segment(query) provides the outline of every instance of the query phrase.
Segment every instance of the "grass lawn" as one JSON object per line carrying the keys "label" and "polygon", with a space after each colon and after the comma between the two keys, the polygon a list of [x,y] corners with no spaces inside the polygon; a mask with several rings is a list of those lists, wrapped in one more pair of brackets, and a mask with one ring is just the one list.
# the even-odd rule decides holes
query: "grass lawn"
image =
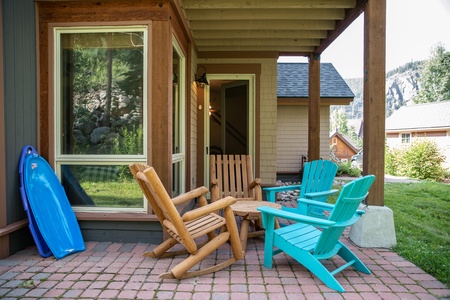
{"label": "grass lawn", "polygon": [[117,182],[111,181],[103,182],[99,181],[95,182],[90,181],[82,182],[81,185],[87,194],[91,196],[92,199],[97,207],[131,208],[142,208],[144,199],[141,191],[138,185],[135,181],[127,180],[122,180]]}
{"label": "grass lawn", "polygon": [[449,287],[450,284],[450,186],[443,183],[427,182],[422,182],[418,183],[385,183],[385,206],[389,207],[394,213],[394,219],[397,241],[397,245],[392,249],[404,258],[410,261]]}

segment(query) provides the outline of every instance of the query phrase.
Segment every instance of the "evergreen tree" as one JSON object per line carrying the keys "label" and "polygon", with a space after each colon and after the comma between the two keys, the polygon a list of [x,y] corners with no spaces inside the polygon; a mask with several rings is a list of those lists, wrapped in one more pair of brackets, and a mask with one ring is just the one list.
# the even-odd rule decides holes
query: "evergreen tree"
{"label": "evergreen tree", "polygon": [[425,61],[420,69],[419,86],[420,84],[419,94],[414,99],[414,103],[423,103],[450,100],[450,52],[446,51],[442,43],[438,43],[431,51],[431,55],[430,59]]}

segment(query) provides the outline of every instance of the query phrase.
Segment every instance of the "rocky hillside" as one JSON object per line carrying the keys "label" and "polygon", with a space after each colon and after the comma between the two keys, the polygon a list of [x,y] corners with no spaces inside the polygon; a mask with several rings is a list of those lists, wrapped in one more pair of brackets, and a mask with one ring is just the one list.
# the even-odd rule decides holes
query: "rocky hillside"
{"label": "rocky hillside", "polygon": [[[421,62],[412,62],[387,73],[386,80],[386,117],[390,116],[391,114],[402,106],[408,105],[412,104],[412,99],[417,95],[419,88],[418,80],[419,76],[419,69]],[[346,111],[347,119],[358,119],[362,118],[363,112],[363,78],[351,78],[345,80],[355,95],[354,101],[348,106],[342,106]],[[340,106],[334,106],[332,109],[340,108]]]}

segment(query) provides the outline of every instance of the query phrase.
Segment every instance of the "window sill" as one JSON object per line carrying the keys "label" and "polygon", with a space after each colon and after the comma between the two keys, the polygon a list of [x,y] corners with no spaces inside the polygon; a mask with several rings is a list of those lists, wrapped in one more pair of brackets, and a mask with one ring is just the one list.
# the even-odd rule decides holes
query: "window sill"
{"label": "window sill", "polygon": [[98,221],[140,221],[144,222],[151,221],[158,221],[157,217],[153,214],[141,213],[135,213],[113,212],[77,212],[75,213],[77,220],[82,221],[89,221],[93,220]]}

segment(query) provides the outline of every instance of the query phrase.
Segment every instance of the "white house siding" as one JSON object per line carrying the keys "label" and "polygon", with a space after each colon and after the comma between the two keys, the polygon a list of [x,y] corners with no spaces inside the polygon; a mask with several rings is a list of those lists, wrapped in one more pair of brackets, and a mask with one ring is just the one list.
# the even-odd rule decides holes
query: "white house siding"
{"label": "white house siding", "polygon": [[205,64],[261,64],[260,85],[260,145],[254,145],[260,148],[260,178],[264,184],[273,184],[276,180],[276,137],[277,115],[277,59],[199,59],[198,64]]}
{"label": "white house siding", "polygon": [[[444,164],[444,168],[450,168],[450,130],[438,130],[439,134],[436,134],[431,131],[419,131],[421,132],[413,131],[391,132],[387,133],[386,143],[388,147],[393,148],[399,148],[409,146],[410,144],[402,144],[401,139],[401,133],[411,133],[411,143],[412,143],[416,140],[423,139],[427,139],[431,140],[435,142],[442,153],[446,158],[446,160]],[[442,133],[445,132],[445,134]]]}
{"label": "white house siding", "polygon": [[[301,168],[301,159],[302,155],[307,156],[308,148],[308,106],[304,105],[296,106],[278,106],[278,110],[277,117],[278,121],[277,132],[277,172],[284,173],[282,172],[297,173]],[[320,111],[321,118],[320,151],[320,156],[325,159],[330,159],[329,148],[329,106],[321,106]]]}

